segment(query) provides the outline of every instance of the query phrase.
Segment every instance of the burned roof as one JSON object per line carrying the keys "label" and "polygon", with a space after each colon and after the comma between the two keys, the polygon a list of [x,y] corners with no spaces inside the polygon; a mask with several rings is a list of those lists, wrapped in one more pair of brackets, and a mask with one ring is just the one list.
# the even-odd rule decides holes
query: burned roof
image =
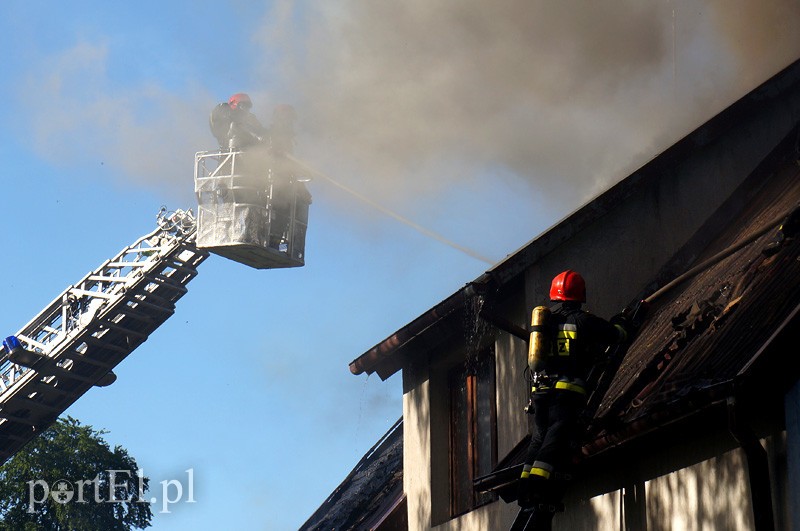
{"label": "burned roof", "polygon": [[[744,241],[752,241],[669,291],[653,305],[637,337],[630,346],[594,416],[582,452],[590,459],[611,448],[622,447],[645,434],[656,432],[664,426],[699,414],[734,397],[771,393],[779,400],[800,374],[800,358],[786,354],[786,343],[793,345],[798,338],[800,314],[800,235],[788,238],[773,222],[791,213],[800,223],[800,150],[800,129],[796,128],[751,177],[659,275],[657,285],[681,272],[677,267],[686,269]],[[476,490],[494,490],[502,496],[515,496],[510,484],[517,478],[527,446],[527,437],[502,459],[493,473],[476,480]],[[706,242],[700,250],[697,241]]]}
{"label": "burned roof", "polygon": [[[403,503],[403,425],[401,417],[389,430],[364,456],[345,479],[308,520],[301,526],[300,530],[363,529],[371,529],[377,527]],[[403,512],[398,512],[400,519]]]}
{"label": "burned roof", "polygon": [[[775,382],[784,377],[797,379],[798,363],[791,359],[766,359],[766,349],[786,327],[796,320],[800,302],[800,240],[786,237],[779,245],[771,245],[781,233],[775,228],[725,259],[711,266],[669,293],[651,309],[650,317],[629,349],[596,414],[595,421],[601,436],[624,424],[631,424],[646,418],[667,417],[687,407],[697,407],[700,402],[731,394],[757,374],[759,367],[774,365],[780,369]],[[783,154],[788,157],[772,169],[772,173],[747,185],[752,189],[740,191],[748,195],[747,207],[724,229],[698,258],[698,262],[751,236],[764,226],[797,208],[800,203],[800,169],[797,163],[796,140],[799,131],[795,130]]]}

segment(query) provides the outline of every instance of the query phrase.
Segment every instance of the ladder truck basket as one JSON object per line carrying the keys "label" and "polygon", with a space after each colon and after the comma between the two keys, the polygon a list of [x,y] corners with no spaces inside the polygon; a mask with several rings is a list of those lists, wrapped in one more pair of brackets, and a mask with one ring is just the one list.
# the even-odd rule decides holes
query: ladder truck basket
{"label": "ladder truck basket", "polygon": [[297,167],[284,157],[272,155],[265,150],[255,148],[247,151],[230,151],[200,152],[196,154],[194,175],[198,209],[196,243],[197,247],[257,269],[300,267],[305,263],[305,241],[311,197]]}

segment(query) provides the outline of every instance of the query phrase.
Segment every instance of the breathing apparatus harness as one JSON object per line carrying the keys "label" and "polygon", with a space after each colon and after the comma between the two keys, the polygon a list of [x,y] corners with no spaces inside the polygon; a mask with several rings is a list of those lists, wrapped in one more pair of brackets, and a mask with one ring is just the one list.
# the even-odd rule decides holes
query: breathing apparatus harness
{"label": "breathing apparatus harness", "polygon": [[528,404],[524,409],[526,413],[533,413],[533,395],[550,392],[552,390],[562,390],[575,392],[583,395],[587,394],[585,381],[580,378],[571,378],[564,374],[552,373],[547,373],[548,360],[560,359],[566,364],[574,363],[573,343],[577,337],[577,327],[571,319],[567,318],[566,322],[559,324],[555,322],[550,308],[543,306],[537,306],[532,311],[528,358],[528,363],[524,373],[525,378],[530,387],[530,395]]}

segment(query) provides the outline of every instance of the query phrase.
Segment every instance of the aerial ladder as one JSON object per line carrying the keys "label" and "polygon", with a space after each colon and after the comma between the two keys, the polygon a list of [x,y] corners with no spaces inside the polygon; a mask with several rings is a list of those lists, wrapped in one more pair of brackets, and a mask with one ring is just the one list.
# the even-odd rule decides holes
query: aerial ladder
{"label": "aerial ladder", "polygon": [[157,229],[141,237],[68,288],[15,334],[5,338],[0,357],[0,464],[4,463],[27,443],[57,420],[58,416],[94,386],[103,387],[115,382],[114,368],[175,313],[176,304],[187,291],[187,284],[198,274],[197,268],[211,252],[258,269],[301,267],[305,262],[305,241],[311,197],[305,187],[302,170],[287,157],[264,150],[222,151],[196,153],[194,178],[198,207],[197,217],[191,209],[168,212],[163,206],[157,217]]}

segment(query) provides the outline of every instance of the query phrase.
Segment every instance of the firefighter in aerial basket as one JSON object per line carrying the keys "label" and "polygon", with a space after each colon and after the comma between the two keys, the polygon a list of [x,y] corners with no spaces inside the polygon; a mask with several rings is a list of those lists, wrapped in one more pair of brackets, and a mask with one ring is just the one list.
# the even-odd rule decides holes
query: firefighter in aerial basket
{"label": "firefighter in aerial basket", "polygon": [[534,426],[519,485],[518,502],[523,509],[560,500],[564,480],[569,477],[573,454],[580,439],[580,416],[585,408],[588,395],[587,379],[593,366],[609,345],[626,342],[632,331],[627,317],[623,314],[616,316],[609,322],[582,309],[582,305],[586,300],[586,288],[584,278],[575,271],[567,270],[553,278],[549,298],[556,304],[552,307],[538,306],[532,311],[532,330],[529,345],[528,363],[530,372],[532,413]]}
{"label": "firefighter in aerial basket", "polygon": [[239,150],[264,143],[268,133],[266,129],[250,111],[254,105],[248,94],[238,93],[231,96],[227,102],[221,103],[214,108],[209,118],[209,123],[212,133],[219,142],[221,150]]}

